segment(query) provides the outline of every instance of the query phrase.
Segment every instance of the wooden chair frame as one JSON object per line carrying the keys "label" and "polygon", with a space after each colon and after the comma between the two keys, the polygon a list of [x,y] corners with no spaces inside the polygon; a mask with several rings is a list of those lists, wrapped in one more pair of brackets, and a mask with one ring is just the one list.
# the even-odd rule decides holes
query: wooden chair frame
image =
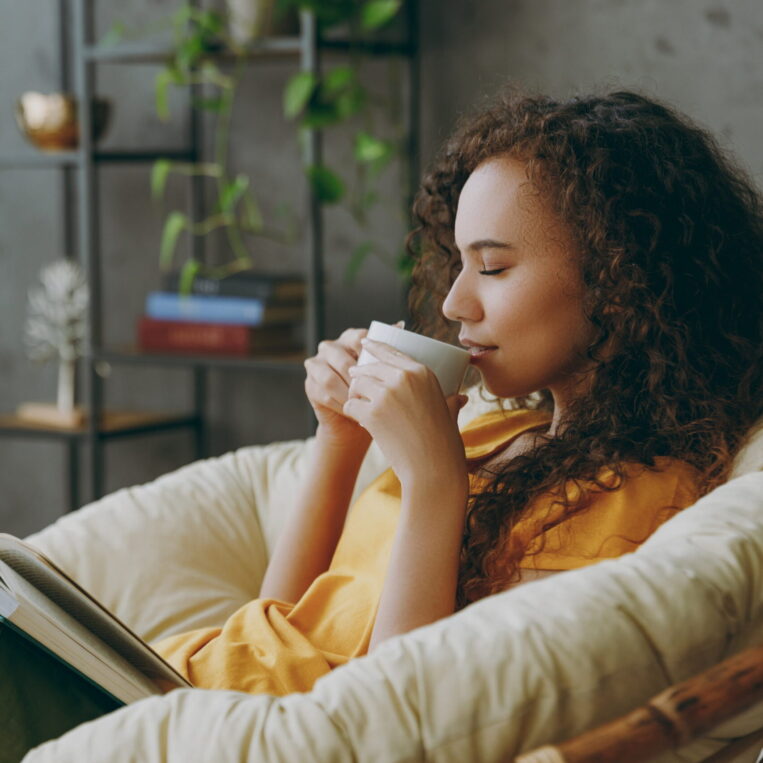
{"label": "wooden chair frame", "polygon": [[[542,747],[514,758],[516,763],[646,763],[661,752],[682,747],[695,738],[707,733],[724,721],[734,717],[763,699],[763,646],[756,646],[731,657],[697,676],[675,685],[657,695],[644,705],[617,719],[560,744]],[[754,761],[752,749],[757,743],[763,755],[763,728],[731,742],[728,746],[711,757],[704,763],[724,763],[750,748],[750,761]]]}

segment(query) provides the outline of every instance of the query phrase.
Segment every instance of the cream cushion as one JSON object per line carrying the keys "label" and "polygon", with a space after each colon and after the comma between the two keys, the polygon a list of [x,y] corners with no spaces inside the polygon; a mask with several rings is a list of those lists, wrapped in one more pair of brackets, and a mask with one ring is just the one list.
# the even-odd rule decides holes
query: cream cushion
{"label": "cream cushion", "polygon": [[[312,692],[278,698],[186,689],[131,705],[35,749],[25,761],[66,761],[349,760],[499,761],[524,750],[566,737],[621,714],[671,684],[703,669],[763,637],[763,471],[763,436],[756,437],[737,461],[736,477],[669,521],[634,554],[522,586],[482,601],[447,619],[385,642],[372,655],[353,661],[320,680]],[[29,538],[147,640],[220,622],[257,593],[269,549],[280,528],[290,497],[313,440],[254,447],[193,464],[147,485],[117,492]],[[761,726],[759,707],[709,737],[659,761],[701,761],[731,738]],[[380,453],[372,449],[364,464],[357,491],[385,467]],[[475,400],[461,414],[463,422],[489,404]]]}

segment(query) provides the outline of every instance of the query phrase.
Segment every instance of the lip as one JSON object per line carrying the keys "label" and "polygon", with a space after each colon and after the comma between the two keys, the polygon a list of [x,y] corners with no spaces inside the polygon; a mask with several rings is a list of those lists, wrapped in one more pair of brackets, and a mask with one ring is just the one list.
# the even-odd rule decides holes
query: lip
{"label": "lip", "polygon": [[495,349],[498,347],[490,345],[487,345],[477,342],[465,337],[459,337],[459,341],[461,345],[471,350],[473,348]]}
{"label": "lip", "polygon": [[470,364],[475,364],[482,360],[488,355],[498,349],[495,347],[487,347],[479,349],[479,348],[472,346],[469,348],[470,356],[469,360]]}
{"label": "lip", "polygon": [[498,348],[495,346],[491,346],[483,345],[465,337],[461,337],[459,340],[461,344],[469,350],[470,356],[470,363],[476,363]]}

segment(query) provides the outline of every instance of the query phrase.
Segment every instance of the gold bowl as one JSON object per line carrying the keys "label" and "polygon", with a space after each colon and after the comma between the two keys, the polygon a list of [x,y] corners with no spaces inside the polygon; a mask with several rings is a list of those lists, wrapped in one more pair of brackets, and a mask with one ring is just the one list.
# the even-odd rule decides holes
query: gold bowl
{"label": "gold bowl", "polygon": [[[43,151],[75,150],[79,144],[79,129],[76,98],[68,94],[58,93],[45,94],[32,91],[23,94],[16,102],[16,120],[20,130],[31,143]],[[93,128],[92,133],[93,140],[97,141],[104,133],[111,111],[111,102],[102,98],[94,98],[92,105]]]}

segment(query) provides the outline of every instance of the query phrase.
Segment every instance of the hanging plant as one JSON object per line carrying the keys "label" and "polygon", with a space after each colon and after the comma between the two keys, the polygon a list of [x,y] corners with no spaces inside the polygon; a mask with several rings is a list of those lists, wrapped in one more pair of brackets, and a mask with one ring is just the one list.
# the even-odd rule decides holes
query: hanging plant
{"label": "hanging plant", "polygon": [[[255,261],[247,246],[247,236],[263,236],[288,244],[298,239],[294,213],[281,206],[282,228],[267,225],[247,175],[230,170],[228,155],[232,111],[247,55],[246,38],[231,32],[229,15],[214,9],[199,9],[185,3],[169,19],[173,37],[172,55],[155,79],[156,112],[160,119],[169,120],[169,89],[198,85],[210,92],[192,100],[192,107],[215,113],[214,154],[211,161],[192,163],[159,158],[154,164],[151,177],[151,193],[156,200],[162,200],[171,174],[208,177],[215,185],[217,197],[208,216],[196,222],[180,209],[168,212],[161,237],[159,261],[162,270],[174,269],[177,244],[183,234],[205,236],[217,230],[225,234],[232,257],[228,262],[212,268],[189,258],[182,266],[180,276],[181,291],[189,291],[196,274],[219,277],[251,268]],[[400,142],[374,137],[371,114],[372,98],[359,79],[362,57],[351,48],[351,62],[316,76],[309,72],[299,72],[289,79],[283,94],[284,115],[298,123],[298,140],[303,143],[307,130],[332,128],[351,120],[364,120],[363,128],[357,128],[354,138],[355,180],[353,192],[348,200],[347,185],[336,170],[324,163],[305,166],[306,177],[320,204],[347,203],[351,215],[362,228],[367,225],[369,211],[381,198],[374,187],[382,171],[400,154]],[[276,0],[275,17],[280,18],[298,9],[314,13],[321,32],[337,25],[348,25],[351,41],[366,37],[395,19],[403,0]],[[352,279],[368,255],[374,254],[396,267],[405,278],[405,254],[392,257],[376,242],[364,241],[352,251],[345,276]],[[116,23],[102,44],[113,44],[127,34],[123,25]],[[218,64],[221,52],[227,51],[232,58],[232,66],[223,71]]]}
{"label": "hanging plant", "polygon": [[[376,186],[381,174],[402,151],[402,137],[396,141],[374,136],[372,110],[375,100],[361,82],[360,75],[363,57],[353,46],[353,42],[364,41],[396,18],[403,4],[400,0],[279,0],[282,8],[294,7],[314,13],[319,26],[319,34],[338,26],[346,27],[350,36],[350,64],[335,67],[319,75],[309,72],[299,72],[290,78],[284,92],[283,106],[285,116],[296,122],[302,134],[311,129],[330,129],[353,120],[361,125],[356,128],[353,140],[353,152],[355,163],[355,179],[354,192],[348,202],[349,212],[361,228],[367,227],[369,211],[381,201]],[[315,195],[324,204],[337,204],[347,200],[347,185],[338,172],[324,162],[306,166],[306,174]],[[395,267],[404,280],[410,279],[411,264],[404,250],[395,257],[385,252],[378,242],[367,240],[357,245],[351,254],[345,274],[347,282],[353,279],[368,256],[374,254]]]}

